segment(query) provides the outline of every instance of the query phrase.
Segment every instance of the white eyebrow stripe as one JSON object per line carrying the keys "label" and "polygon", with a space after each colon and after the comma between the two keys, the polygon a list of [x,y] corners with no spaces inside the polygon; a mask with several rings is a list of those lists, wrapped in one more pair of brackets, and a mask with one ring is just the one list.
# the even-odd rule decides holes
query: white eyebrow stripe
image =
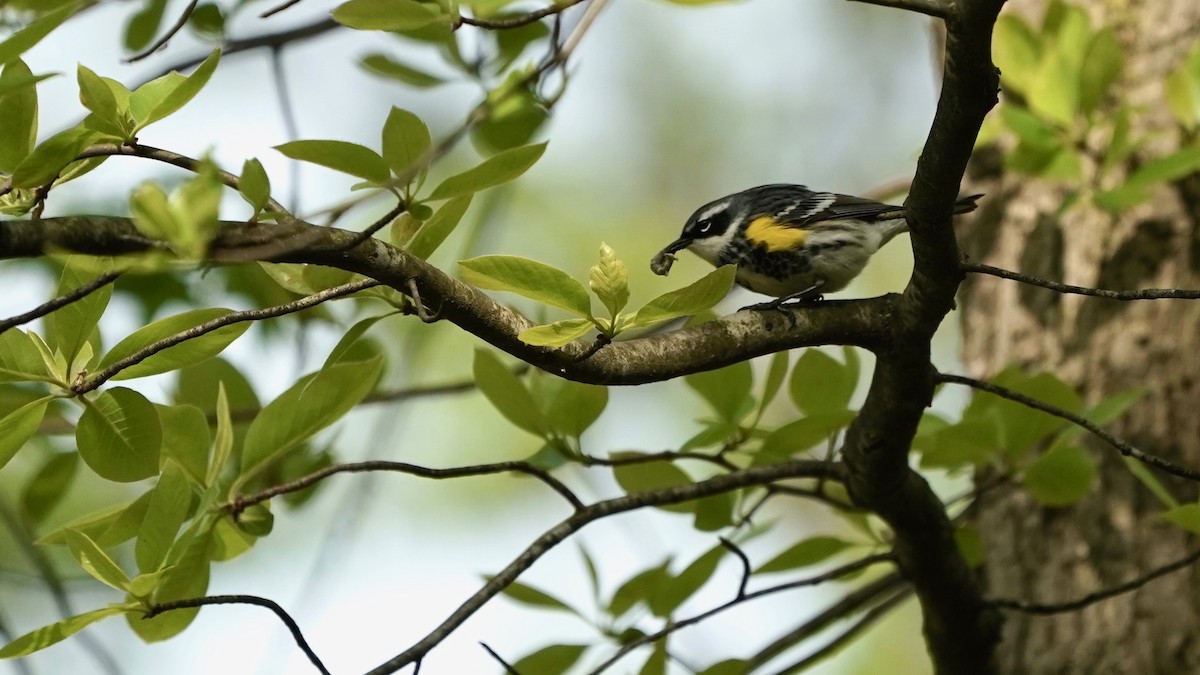
{"label": "white eyebrow stripe", "polygon": [[697,220],[700,221],[708,219],[728,209],[730,205],[730,202],[726,201],[715,205],[699,214]]}

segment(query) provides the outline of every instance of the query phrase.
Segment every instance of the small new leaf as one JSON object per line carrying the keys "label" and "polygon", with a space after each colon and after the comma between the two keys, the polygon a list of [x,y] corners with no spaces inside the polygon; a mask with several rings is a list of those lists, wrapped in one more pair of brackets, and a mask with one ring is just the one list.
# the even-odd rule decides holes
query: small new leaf
{"label": "small new leaf", "polygon": [[615,319],[628,302],[629,298],[628,277],[628,270],[624,262],[618,259],[614,251],[606,243],[602,243],[600,249],[600,262],[589,269],[589,281],[591,289],[610,312],[610,316]]}
{"label": "small new leaf", "polygon": [[500,152],[484,161],[477,166],[462,173],[447,178],[433,190],[429,198],[433,200],[446,199],[464,194],[476,192],[508,182],[520,176],[535,164],[545,151],[546,143],[542,143],[514,148]]}
{"label": "small new leaf", "polygon": [[737,267],[730,265],[726,265],[715,270],[687,287],[666,293],[654,299],[637,312],[632,325],[639,326],[699,313],[711,308],[723,299],[732,287]]}
{"label": "small new leaf", "polygon": [[557,321],[550,324],[536,326],[523,331],[517,336],[521,341],[532,346],[557,347],[567,344],[585,335],[595,326],[589,318],[574,318]]}

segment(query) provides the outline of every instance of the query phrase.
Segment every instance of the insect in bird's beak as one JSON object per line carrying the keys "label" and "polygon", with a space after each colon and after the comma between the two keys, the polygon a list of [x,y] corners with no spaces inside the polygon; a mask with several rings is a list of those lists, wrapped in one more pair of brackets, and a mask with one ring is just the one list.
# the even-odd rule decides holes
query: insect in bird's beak
{"label": "insect in bird's beak", "polygon": [[657,275],[664,276],[668,274],[676,258],[675,253],[684,249],[691,243],[689,239],[681,238],[668,245],[653,257],[650,264],[651,270]]}

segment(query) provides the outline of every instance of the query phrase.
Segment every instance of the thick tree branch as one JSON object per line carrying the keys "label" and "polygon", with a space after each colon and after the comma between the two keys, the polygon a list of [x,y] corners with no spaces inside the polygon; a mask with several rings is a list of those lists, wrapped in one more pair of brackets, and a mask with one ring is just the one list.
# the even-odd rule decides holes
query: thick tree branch
{"label": "thick tree branch", "polygon": [[952,9],[950,2],[942,0],[852,0],[852,1],[915,12],[936,18],[946,19],[951,15]]}
{"label": "thick tree branch", "polygon": [[962,263],[961,268],[965,273],[976,273],[990,275],[1044,288],[1065,294],[1075,294],[1124,301],[1164,299],[1200,299],[1200,290],[1182,289],[1149,289],[1118,291],[1084,287],[1060,283],[984,264]]}
{"label": "thick tree branch", "polygon": [[877,351],[878,361],[863,408],[846,433],[843,452],[848,471],[846,487],[855,503],[881,516],[893,530],[899,571],[912,583],[922,607],[926,638],[936,674],[987,674],[995,671],[994,652],[999,640],[1000,614],[984,601],[980,585],[955,544],[952,525],[941,502],[925,480],[908,466],[908,454],[918,422],[932,397],[934,382],[929,343],[953,303],[962,277],[957,243],[951,223],[953,205],[982,120],[997,101],[998,75],[991,61],[992,30],[1003,0],[962,0],[946,7],[947,41],[943,84],[936,113],[905,204],[914,255],[914,272],[893,316],[889,348]]}
{"label": "thick tree branch", "polygon": [[310,661],[323,675],[331,675],[307,642],[296,622],[282,607],[270,599],[248,595],[218,595],[158,603],[151,606],[144,616],[147,620],[165,612],[188,608],[196,608],[211,605],[234,604],[247,604],[266,608],[272,611],[280,619],[291,634],[294,640]]}
{"label": "thick tree branch", "polygon": [[939,373],[935,378],[940,382],[964,385],[999,396],[1026,406],[1069,421],[1085,429],[1119,451],[1122,455],[1133,458],[1170,474],[1195,481],[1200,481],[1200,470],[1184,467],[1156,456],[1148,454],[1108,432],[1094,423],[1082,416],[995,384],[965,376]]}
{"label": "thick tree branch", "polygon": [[840,477],[842,465],[808,460],[794,460],[788,462],[751,468],[686,485],[632,494],[595,503],[576,512],[538,537],[508,565],[461,605],[434,630],[407,650],[370,671],[367,675],[386,675],[420,660],[484,605],[516,580],[518,576],[552,548],[594,521],[613,515],[647,507],[681,503],[750,486],[763,484],[787,478],[810,477]]}
{"label": "thick tree branch", "polygon": [[[827,301],[815,306],[791,310],[792,319],[779,312],[742,311],[720,320],[681,330],[613,343],[583,362],[576,360],[588,347],[577,342],[558,349],[528,346],[516,337],[533,323],[476,289],[458,281],[426,263],[373,238],[346,250],[355,233],[293,221],[281,224],[223,223],[221,234],[212,244],[212,258],[218,261],[255,259],[324,265],[359,273],[407,294],[412,281],[426,304],[441,317],[522,360],[567,379],[597,384],[640,384],[716,368],[779,350],[822,344],[847,344],[875,350],[883,345],[898,298],[894,295],[855,301]],[[126,217],[74,216],[30,221],[0,221],[0,258],[37,257],[50,247],[86,254],[116,255],[158,248],[162,245],[141,235]]]}
{"label": "thick tree branch", "polygon": [[1005,599],[994,599],[990,603],[999,608],[1033,614],[1045,615],[1077,611],[1087,606],[1140,588],[1158,578],[1190,566],[1200,560],[1200,550],[1196,550],[1180,559],[1164,565],[1128,582],[1088,594],[1076,600],[1068,602],[1047,604]]}

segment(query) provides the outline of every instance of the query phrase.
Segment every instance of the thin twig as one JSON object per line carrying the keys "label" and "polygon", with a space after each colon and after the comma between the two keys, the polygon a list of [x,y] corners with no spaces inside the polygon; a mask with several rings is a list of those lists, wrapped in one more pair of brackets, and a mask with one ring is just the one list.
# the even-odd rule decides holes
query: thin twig
{"label": "thin twig", "polygon": [[403,200],[399,200],[396,206],[390,210],[365,229],[358,233],[343,246],[340,250],[347,250],[352,249],[369,239],[380,230],[385,227],[407,210],[407,205]]}
{"label": "thin twig", "polygon": [[44,316],[85,297],[95,291],[113,282],[120,276],[121,272],[107,272],[84,284],[68,292],[54,298],[28,312],[2,320],[0,320],[0,335],[12,328]]}
{"label": "thin twig", "polygon": [[1148,289],[1117,291],[1071,285],[1061,283],[988,265],[972,263],[961,263],[962,272],[985,274],[1016,281],[1066,294],[1075,294],[1124,301],[1166,299],[1200,299],[1200,290],[1182,289]]}
{"label": "thin twig", "polygon": [[[656,633],[646,635],[622,645],[611,657],[589,672],[588,675],[597,675],[612,666],[625,655],[642,646],[653,643],[680,629],[693,625],[750,600],[793,589],[818,585],[882,562],[893,562],[892,554],[879,554],[866,557],[809,578],[777,585],[749,593],[741,593],[733,599],[723,604],[688,618],[670,623]],[[899,575],[893,574],[880,580],[888,583],[878,588],[881,582],[875,582],[853,592],[834,607],[845,605],[850,607],[837,616],[831,616],[828,621],[838,618],[900,582]],[[861,595],[860,601],[846,602]],[[834,612],[832,608],[825,613]]]}
{"label": "thin twig", "polygon": [[793,460],[774,464],[753,467],[690,484],[634,493],[588,505],[552,527],[534,540],[504,568],[461,604],[433,630],[406,650],[369,671],[368,675],[386,675],[420,660],[493,598],[514,582],[526,570],[551,549],[589,524],[603,518],[652,506],[663,506],[691,501],[781,479],[827,475],[841,476],[845,468],[839,464],[830,465],[810,460]]}
{"label": "thin twig", "polygon": [[1156,456],[1145,453],[1124,440],[1117,437],[1082,416],[995,384],[965,376],[940,373],[936,373],[935,382],[959,384],[967,386],[999,396],[1026,406],[1069,421],[1085,429],[1119,451],[1122,455],[1134,458],[1170,474],[1195,481],[1200,481],[1200,471],[1182,466]]}
{"label": "thin twig", "polygon": [[509,675],[521,675],[521,673],[505,660],[487,644],[481,641],[479,643],[482,648],[495,660],[504,668],[504,672]]}
{"label": "thin twig", "polygon": [[[316,21],[283,31],[268,33],[227,41],[222,46],[222,56],[227,57],[241,52],[270,47],[277,47],[320,35],[343,26],[329,16]],[[209,51],[182,60],[165,68],[158,76],[174,71],[183,71],[202,63],[209,55]]]}
{"label": "thin twig", "polygon": [[[279,104],[286,139],[290,142],[299,139],[299,129],[284,67],[282,45],[273,45],[271,49],[272,79]],[[288,162],[290,190],[287,201],[290,210],[293,214],[299,210],[300,162]]]}
{"label": "thin twig", "polygon": [[681,451],[665,451],[657,453],[642,454],[618,458],[604,458],[583,454],[577,456],[583,466],[605,466],[612,467],[632,465],[655,462],[685,460],[694,460],[710,463],[732,471],[738,469],[736,465],[722,457],[695,452]]}
{"label": "thin twig", "polygon": [[1028,613],[1044,615],[1076,611],[1092,604],[1138,589],[1156,579],[1189,566],[1200,560],[1200,548],[1180,559],[1153,570],[1128,582],[1088,594],[1071,602],[1045,604],[1006,599],[995,599],[988,601],[995,607]]}
{"label": "thin twig", "polygon": [[483,19],[475,17],[460,16],[456,19],[458,23],[488,29],[507,29],[525,26],[537,22],[546,17],[559,14],[565,10],[583,1],[584,0],[568,0],[564,2],[559,2],[547,7],[517,16],[493,19]]}
{"label": "thin twig", "polygon": [[853,613],[884,595],[898,589],[907,583],[898,573],[892,573],[859,588],[799,626],[773,641],[748,661],[745,673],[749,673],[797,643],[810,637],[825,629],[828,625]]}
{"label": "thin twig", "polygon": [[940,0],[850,0],[868,4],[914,12],[945,20],[949,18],[953,12],[953,4]]}
{"label": "thin twig", "polygon": [[733,542],[723,537],[719,537],[719,541],[723,546],[737,557],[741,564],[742,568],[742,577],[737,591],[736,598],[741,598],[745,597],[747,588],[752,571],[752,567],[749,559],[745,552]]}
{"label": "thin twig", "polygon": [[786,675],[803,672],[809,668],[832,654],[883,617],[893,609],[912,596],[913,592],[912,588],[906,588],[867,610],[855,623],[839,635],[819,649],[780,671],[775,675]]}
{"label": "thin twig", "polygon": [[447,479],[517,472],[532,476],[540,480],[560,495],[577,511],[584,509],[584,505],[572,491],[546,471],[527,462],[515,461],[437,469],[401,462],[382,460],[373,460],[328,466],[295,480],[268,488],[249,495],[240,496],[228,506],[235,515],[250,506],[284,494],[300,491],[334,474],[382,471],[396,472],[434,479]]}
{"label": "thin twig", "polygon": [[92,391],[123,370],[139,363],[160,351],[235,323],[272,318],[304,310],[327,301],[378,285],[378,280],[364,279],[336,286],[289,303],[266,308],[229,313],[189,329],[156,341],[117,361],[71,388],[77,395]]}
{"label": "thin twig", "polygon": [[[89,146],[77,156],[75,161],[96,157],[111,156],[128,156],[154,160],[175,166],[195,173],[200,165],[200,161],[171,151],[134,143],[126,144],[103,143]],[[218,169],[217,174],[227,187],[238,189],[240,178],[226,171]],[[287,213],[286,209],[274,199],[269,199],[266,208],[272,211]]]}
{"label": "thin twig", "polygon": [[259,18],[265,19],[294,6],[298,4],[302,0],[287,0],[287,1],[263,12],[259,16]]}
{"label": "thin twig", "polygon": [[573,363],[579,363],[589,358],[597,353],[601,349],[612,342],[612,338],[603,333],[599,333],[587,350],[575,359]]}
{"label": "thin twig", "polygon": [[196,8],[199,0],[191,0],[185,8],[174,25],[171,26],[166,33],[143,51],[126,59],[124,63],[133,63],[141,60],[154,53],[164,46],[184,27]]}
{"label": "thin twig", "polygon": [[276,614],[292,635],[294,640],[310,661],[323,675],[331,675],[305,639],[298,625],[282,607],[270,599],[248,595],[218,595],[157,603],[151,606],[144,616],[147,620],[165,612],[189,608],[197,608],[209,605],[236,604],[247,604],[267,608]]}

